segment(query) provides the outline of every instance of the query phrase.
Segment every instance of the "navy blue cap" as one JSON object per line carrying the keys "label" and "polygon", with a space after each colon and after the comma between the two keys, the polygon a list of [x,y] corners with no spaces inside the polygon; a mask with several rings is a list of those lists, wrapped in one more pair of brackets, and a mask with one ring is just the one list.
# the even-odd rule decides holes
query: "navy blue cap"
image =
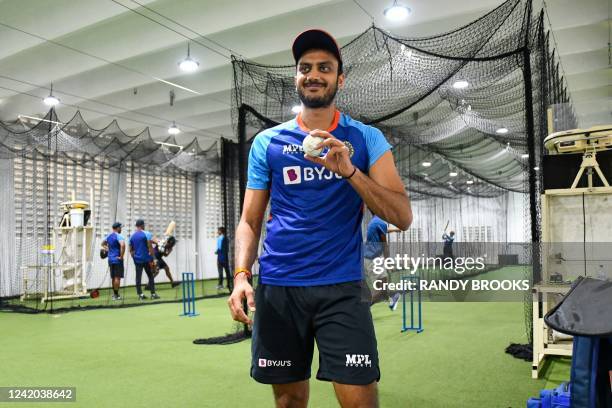
{"label": "navy blue cap", "polygon": [[113,230],[114,229],[123,227],[121,226],[123,225],[119,222],[114,222],[112,225]]}
{"label": "navy blue cap", "polygon": [[144,227],[145,225],[145,223],[143,219],[139,219],[137,220],[135,225],[138,227]]}
{"label": "navy blue cap", "polygon": [[292,51],[296,64],[304,53],[312,49],[320,49],[328,51],[334,55],[337,59],[339,64],[338,72],[339,74],[343,72],[343,65],[339,46],[333,36],[325,31],[320,29],[310,29],[299,34],[295,39],[292,46]]}

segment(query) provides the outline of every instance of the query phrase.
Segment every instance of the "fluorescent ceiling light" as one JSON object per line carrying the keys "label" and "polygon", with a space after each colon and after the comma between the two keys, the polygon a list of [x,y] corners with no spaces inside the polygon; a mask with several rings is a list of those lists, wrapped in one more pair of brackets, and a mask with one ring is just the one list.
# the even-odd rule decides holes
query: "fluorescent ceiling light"
{"label": "fluorescent ceiling light", "polygon": [[59,122],[45,119],[31,116],[25,115],[18,115],[18,119],[25,118],[40,121],[44,122],[51,123],[64,126],[66,124]]}
{"label": "fluorescent ceiling light", "polygon": [[456,172],[450,172],[449,175],[451,177],[455,177],[459,174]]}
{"label": "fluorescent ceiling light", "polygon": [[473,184],[475,182],[472,180],[468,180],[465,182],[469,185]]}
{"label": "fluorescent ceiling light", "polygon": [[156,80],[169,85],[186,91],[197,95],[201,95],[201,93],[199,92],[188,88],[169,81],[156,77],[152,77]]}
{"label": "fluorescent ceiling light", "polygon": [[169,143],[163,142],[154,142],[157,144],[165,146],[179,148],[181,150],[183,150],[183,146]]}
{"label": "fluorescent ceiling light", "polygon": [[424,161],[421,163],[423,167],[431,167],[432,163],[427,161]]}
{"label": "fluorescent ceiling light", "polygon": [[507,128],[503,127],[496,129],[496,133],[501,134],[507,134],[509,130]]}

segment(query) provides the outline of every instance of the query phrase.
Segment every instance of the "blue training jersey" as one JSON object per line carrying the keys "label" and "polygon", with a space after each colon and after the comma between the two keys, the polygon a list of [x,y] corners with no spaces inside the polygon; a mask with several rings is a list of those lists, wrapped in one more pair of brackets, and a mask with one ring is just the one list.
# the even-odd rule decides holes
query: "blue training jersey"
{"label": "blue training jersey", "polygon": [[217,248],[216,250],[217,258],[219,262],[223,262],[227,261],[226,256],[226,255],[223,251],[223,246],[225,238],[225,235],[219,235],[217,239]]}
{"label": "blue training jersey", "polygon": [[140,230],[136,230],[131,236],[129,241],[130,247],[134,249],[134,253],[133,258],[135,263],[145,263],[149,262],[154,259],[149,252],[147,243],[152,237],[151,232]]}
{"label": "blue training jersey", "polygon": [[[261,283],[283,286],[315,286],[362,280],[362,243],[361,224],[363,209],[362,199],[346,180],[320,166],[305,159],[302,143],[309,131],[299,117],[262,132],[254,139],[249,156],[247,189],[269,189],[271,211],[266,226],[267,233],[259,260]],[[335,137],[346,144],[350,152],[352,163],[364,173],[391,147],[379,130],[354,120],[347,115],[336,112],[334,122],[328,131]]]}
{"label": "blue training jersey", "polygon": [[114,231],[108,235],[105,239],[107,243],[108,247],[108,262],[110,265],[115,264],[121,264],[123,261],[119,258],[121,253],[120,248],[120,242],[124,241],[124,237],[120,234]]}
{"label": "blue training jersey", "polygon": [[375,214],[370,221],[367,228],[367,234],[364,258],[372,259],[381,256],[383,253],[384,247],[381,241],[380,235],[386,235],[388,230],[387,223],[377,216]]}

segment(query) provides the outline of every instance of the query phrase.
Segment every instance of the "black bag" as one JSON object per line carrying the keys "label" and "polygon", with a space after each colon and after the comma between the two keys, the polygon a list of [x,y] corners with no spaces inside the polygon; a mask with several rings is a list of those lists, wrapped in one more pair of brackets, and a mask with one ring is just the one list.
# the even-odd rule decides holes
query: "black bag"
{"label": "black bag", "polygon": [[578,277],[573,286],[558,305],[548,312],[544,319],[548,326],[560,332],[574,336],[573,343],[571,374],[571,390],[570,407],[575,408],[612,408],[612,282],[595,279]]}
{"label": "black bag", "polygon": [[107,258],[108,256],[108,251],[106,249],[102,248],[101,250],[100,248],[100,258],[103,259]]}

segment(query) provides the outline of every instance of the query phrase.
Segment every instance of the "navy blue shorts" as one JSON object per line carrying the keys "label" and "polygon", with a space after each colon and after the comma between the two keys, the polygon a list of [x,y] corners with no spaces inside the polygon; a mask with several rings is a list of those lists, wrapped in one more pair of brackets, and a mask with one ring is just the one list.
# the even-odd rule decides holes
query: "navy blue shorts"
{"label": "navy blue shorts", "polygon": [[260,284],[256,291],[256,310],[253,327],[251,376],[258,382],[269,384],[282,384],[310,379],[311,367],[315,340],[319,353],[319,368],[317,379],[345,384],[366,385],[380,379],[376,339],[370,309],[368,289],[361,281],[331,285],[302,287],[275,286]]}
{"label": "navy blue shorts", "polygon": [[111,278],[123,278],[124,276],[124,267],[123,263],[120,263],[116,264],[109,264],[109,266]]}
{"label": "navy blue shorts", "polygon": [[163,259],[161,255],[156,255],[156,257],[157,265],[158,269],[163,269],[167,267],[168,266],[166,262]]}

